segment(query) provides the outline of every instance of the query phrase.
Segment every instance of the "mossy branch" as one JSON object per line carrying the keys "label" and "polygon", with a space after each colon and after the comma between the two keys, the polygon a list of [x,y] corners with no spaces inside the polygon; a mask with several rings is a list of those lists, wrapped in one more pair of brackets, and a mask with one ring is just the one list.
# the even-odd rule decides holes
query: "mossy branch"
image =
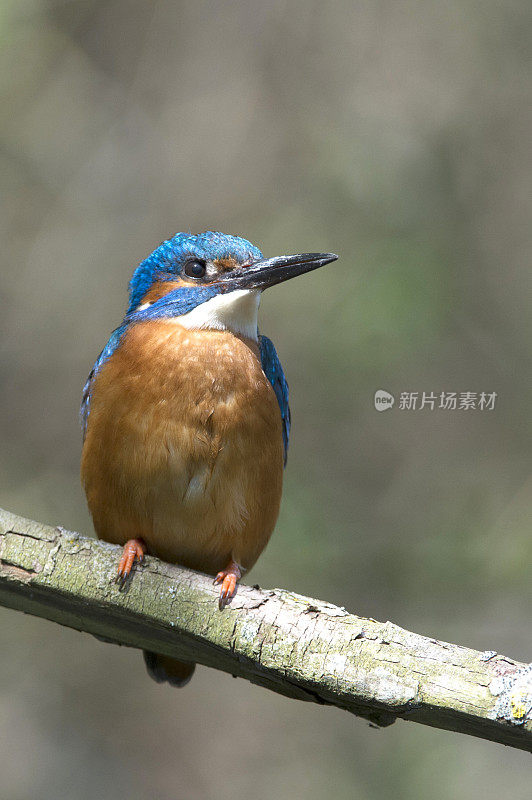
{"label": "mossy branch", "polygon": [[122,592],[114,582],[119,547],[31,521],[0,510],[0,604],[124,645],[150,650],[219,669],[293,698],[340,707],[384,727],[399,718],[476,736],[532,752],[532,667],[489,651],[484,653],[411,633],[389,622],[383,623],[346,613],[345,609],[282,590],[262,590],[242,585],[232,603],[223,611],[218,610],[217,591],[210,577],[147,557]]}

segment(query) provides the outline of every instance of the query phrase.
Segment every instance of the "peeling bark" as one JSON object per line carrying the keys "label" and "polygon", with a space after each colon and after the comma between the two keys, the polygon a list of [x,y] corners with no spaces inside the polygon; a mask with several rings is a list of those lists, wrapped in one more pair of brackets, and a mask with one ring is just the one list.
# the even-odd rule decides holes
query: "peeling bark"
{"label": "peeling bark", "polygon": [[241,585],[231,605],[220,612],[212,578],[147,556],[122,591],[114,581],[120,548],[61,529],[42,525],[0,510],[0,605],[36,615],[115,643],[154,651],[217,668],[296,699],[337,706],[385,727],[399,718],[480,737],[532,752],[532,667],[490,651],[483,653],[408,632],[390,622],[383,623],[349,614],[345,609],[283,590],[262,590]]}

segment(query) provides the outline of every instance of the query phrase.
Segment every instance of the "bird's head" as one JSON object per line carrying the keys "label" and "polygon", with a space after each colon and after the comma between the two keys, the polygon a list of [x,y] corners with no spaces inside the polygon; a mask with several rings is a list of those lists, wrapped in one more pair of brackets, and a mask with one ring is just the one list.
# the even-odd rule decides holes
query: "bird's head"
{"label": "bird's head", "polygon": [[150,319],[174,317],[185,327],[227,330],[255,339],[257,335],[257,314],[261,294],[264,289],[334,261],[338,257],[331,253],[309,253],[264,259],[260,250],[245,239],[216,232],[205,232],[197,235],[179,233],[162,243],[135,271],[130,282],[130,302],[125,321],[132,323]]}

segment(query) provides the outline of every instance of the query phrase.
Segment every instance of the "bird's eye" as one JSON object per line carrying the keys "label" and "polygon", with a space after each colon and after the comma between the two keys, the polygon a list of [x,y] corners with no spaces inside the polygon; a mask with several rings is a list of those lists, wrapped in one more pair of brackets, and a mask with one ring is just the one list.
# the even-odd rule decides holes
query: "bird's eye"
{"label": "bird's eye", "polygon": [[199,259],[194,259],[187,261],[184,267],[184,273],[189,277],[198,279],[204,277],[206,273],[206,265],[204,261]]}

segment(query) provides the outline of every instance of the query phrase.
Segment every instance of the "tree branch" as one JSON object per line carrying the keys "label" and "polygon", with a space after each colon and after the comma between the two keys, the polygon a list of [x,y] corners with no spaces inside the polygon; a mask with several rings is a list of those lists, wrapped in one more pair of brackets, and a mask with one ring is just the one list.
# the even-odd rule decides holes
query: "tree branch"
{"label": "tree branch", "polygon": [[484,738],[532,752],[532,665],[522,664],[490,651],[482,653],[411,633],[394,625],[348,614],[343,608],[278,589],[271,591],[241,585],[232,603],[223,611],[218,611],[217,591],[210,577],[147,557],[122,592],[113,581],[120,548],[58,528],[42,525],[0,510],[0,604],[121,644],[146,649],[220,669],[293,698],[337,706],[385,727],[400,718]]}

